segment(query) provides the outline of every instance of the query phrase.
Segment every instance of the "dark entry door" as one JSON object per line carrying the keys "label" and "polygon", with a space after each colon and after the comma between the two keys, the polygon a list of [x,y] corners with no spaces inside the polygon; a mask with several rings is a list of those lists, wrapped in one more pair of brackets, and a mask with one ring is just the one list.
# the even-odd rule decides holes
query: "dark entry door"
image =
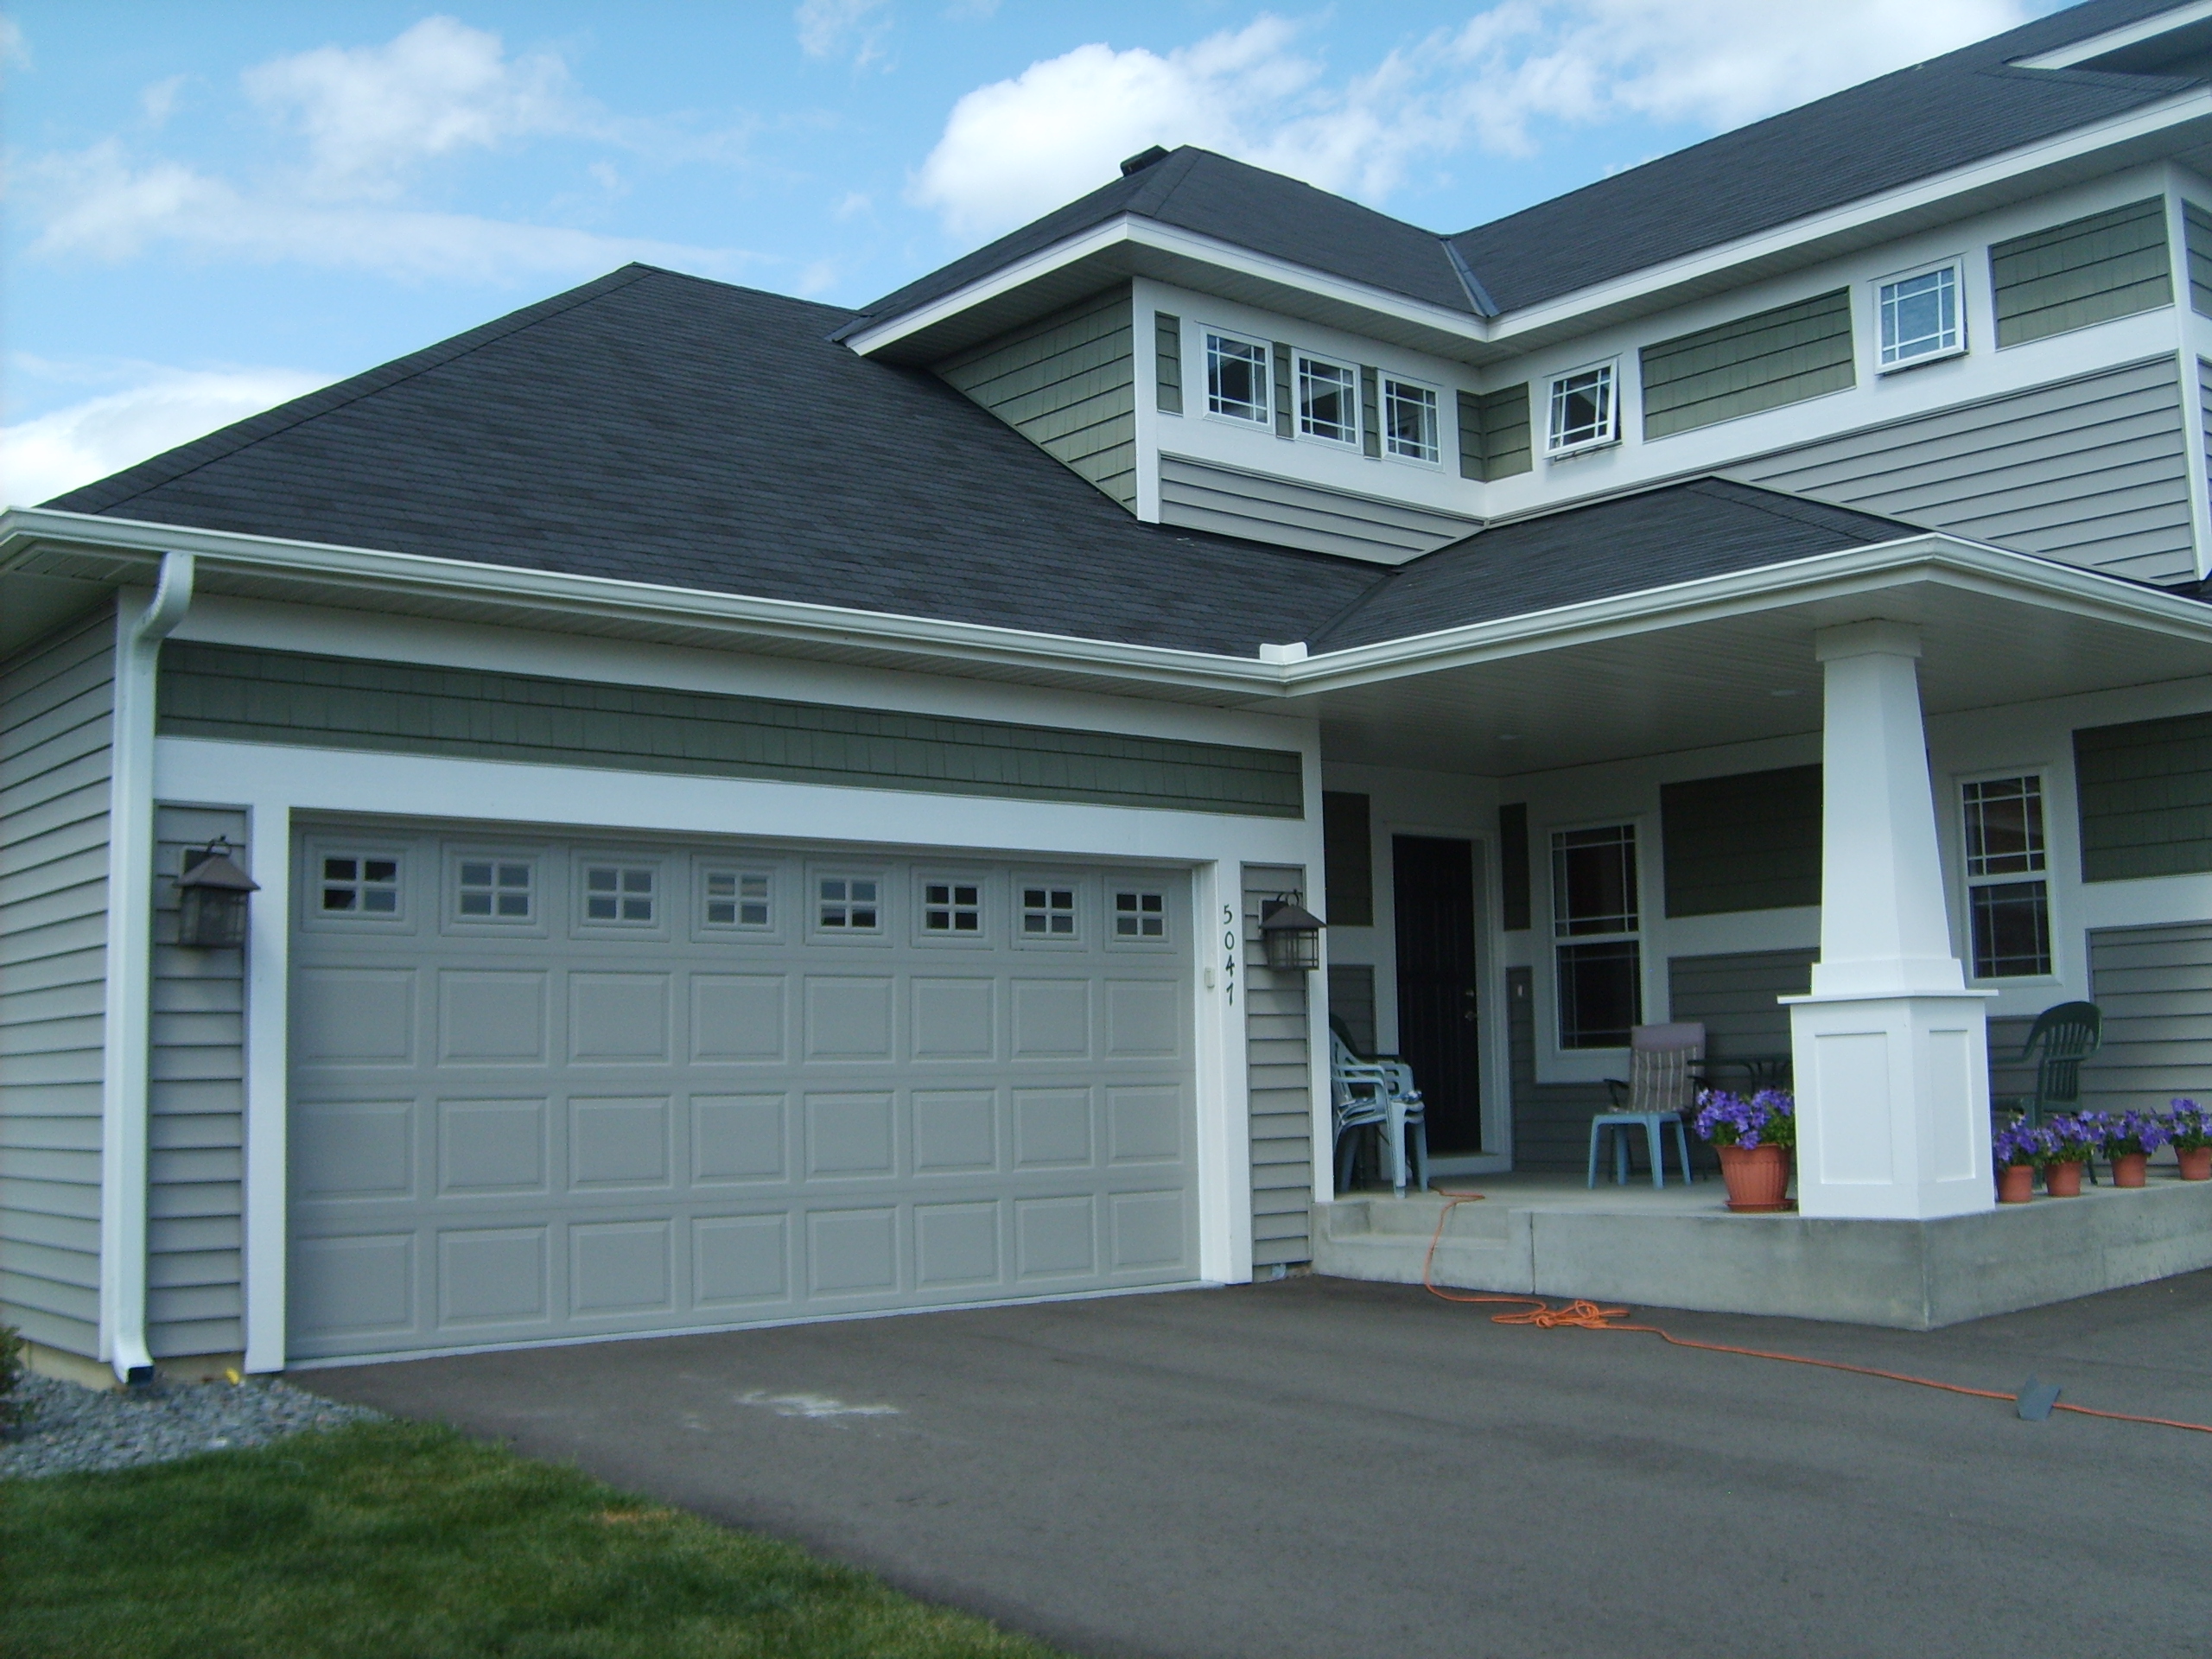
{"label": "dark entry door", "polygon": [[1472,848],[1467,840],[1395,836],[1393,855],[1400,1054],[1411,1066],[1427,1105],[1427,1133],[1432,1154],[1465,1154],[1482,1150]]}

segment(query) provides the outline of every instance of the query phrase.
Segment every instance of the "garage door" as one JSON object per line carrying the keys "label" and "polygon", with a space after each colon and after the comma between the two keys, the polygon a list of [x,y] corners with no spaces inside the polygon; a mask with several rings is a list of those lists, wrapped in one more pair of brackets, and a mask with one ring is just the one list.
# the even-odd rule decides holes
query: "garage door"
{"label": "garage door", "polygon": [[291,1014],[289,1352],[302,1359],[676,1329],[1191,1281],[1197,1269],[1188,876],[1182,871],[966,863],[788,847],[622,844],[334,826],[300,838]]}

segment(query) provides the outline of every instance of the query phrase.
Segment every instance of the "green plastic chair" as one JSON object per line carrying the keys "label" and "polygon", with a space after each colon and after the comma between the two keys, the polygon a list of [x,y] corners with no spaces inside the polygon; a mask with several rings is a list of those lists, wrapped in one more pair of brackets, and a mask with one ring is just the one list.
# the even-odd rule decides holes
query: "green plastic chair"
{"label": "green plastic chair", "polygon": [[2054,1006],[2043,1011],[2034,1020],[2019,1056],[2022,1063],[2033,1059],[2037,1065],[2035,1091],[2027,1115],[2031,1126],[2040,1126],[2048,1117],[2079,1108],[2081,1064],[2101,1046],[2102,1012],[2094,1001],[2072,1001]]}

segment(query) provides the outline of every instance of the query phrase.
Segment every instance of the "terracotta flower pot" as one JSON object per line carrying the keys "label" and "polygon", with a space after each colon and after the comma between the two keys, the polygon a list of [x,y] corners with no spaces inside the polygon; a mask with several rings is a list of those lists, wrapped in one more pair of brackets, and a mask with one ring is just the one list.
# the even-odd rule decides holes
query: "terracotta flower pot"
{"label": "terracotta flower pot", "polygon": [[2204,1147],[2176,1148],[2181,1179],[2191,1181],[2212,1180],[2212,1145]]}
{"label": "terracotta flower pot", "polygon": [[2045,1172],[2046,1189],[2049,1196],[2055,1198],[2077,1197],[2081,1194],[2084,1164],[2080,1161],[2054,1161],[2047,1166]]}
{"label": "terracotta flower pot", "polygon": [[1755,1147],[1724,1145],[1718,1147],[1731,1211],[1743,1212],[1771,1212],[1786,1209],[1785,1196],[1790,1173],[1790,1160],[1787,1148],[1764,1144]]}
{"label": "terracotta flower pot", "polygon": [[2005,1204],[2024,1204],[2031,1201],[2035,1171],[2031,1164],[2010,1164],[1998,1169],[1998,1201]]}
{"label": "terracotta flower pot", "polygon": [[2148,1154],[2139,1153],[2125,1153],[2113,1155],[2112,1160],[2114,1186],[2122,1188],[2142,1187],[2146,1185]]}

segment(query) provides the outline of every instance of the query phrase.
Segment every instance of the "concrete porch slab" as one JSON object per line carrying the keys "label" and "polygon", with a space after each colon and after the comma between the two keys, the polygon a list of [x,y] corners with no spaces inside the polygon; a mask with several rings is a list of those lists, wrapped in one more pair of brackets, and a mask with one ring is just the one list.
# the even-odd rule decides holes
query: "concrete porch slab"
{"label": "concrete porch slab", "polygon": [[[2212,1186],[2156,1173],[2144,1189],[2088,1188],[2079,1199],[2050,1199],[1935,1222],[1812,1219],[1792,1214],[1738,1217],[1726,1211],[1720,1184],[1588,1189],[1573,1178],[1510,1175],[1453,1182],[1452,1190],[1483,1192],[1484,1200],[1455,1206],[1435,1254],[1435,1281],[1455,1287],[1926,1330],[2141,1283],[2212,1266]],[[1313,1206],[1314,1271],[1343,1278],[1419,1284],[1424,1255],[1446,1200],[1440,1195],[1353,1195]]]}

